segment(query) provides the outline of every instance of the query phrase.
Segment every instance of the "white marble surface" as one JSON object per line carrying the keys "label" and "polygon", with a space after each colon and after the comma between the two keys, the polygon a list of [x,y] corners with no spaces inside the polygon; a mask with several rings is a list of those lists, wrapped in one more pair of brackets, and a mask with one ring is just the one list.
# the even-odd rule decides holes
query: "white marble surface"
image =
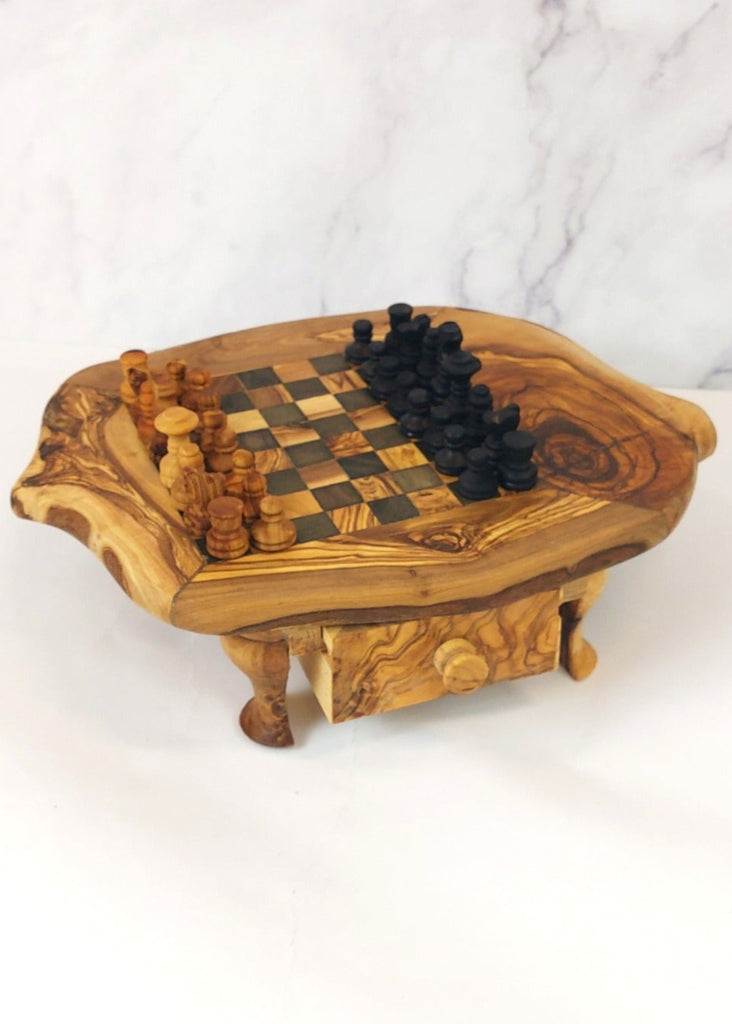
{"label": "white marble surface", "polygon": [[108,358],[133,345],[151,349],[257,323],[384,306],[392,301],[445,302],[519,315],[556,328],[632,375],[659,386],[729,386],[732,376],[731,242],[732,80],[730,3],[719,0],[533,0],[370,1],[330,0],[65,0],[5,0],[0,6],[0,347],[32,362],[51,345]]}

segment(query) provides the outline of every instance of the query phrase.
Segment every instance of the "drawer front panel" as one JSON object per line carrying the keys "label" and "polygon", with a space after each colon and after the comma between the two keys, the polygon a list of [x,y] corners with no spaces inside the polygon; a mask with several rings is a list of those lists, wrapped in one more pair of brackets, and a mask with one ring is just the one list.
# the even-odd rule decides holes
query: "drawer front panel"
{"label": "drawer front panel", "polygon": [[335,723],[441,697],[449,692],[433,662],[435,652],[446,640],[467,639],[487,664],[487,684],[551,670],[557,667],[560,642],[559,591],[552,591],[496,608],[475,613],[427,618],[388,624],[323,627],[325,651],[303,655],[300,660],[327,717]]}

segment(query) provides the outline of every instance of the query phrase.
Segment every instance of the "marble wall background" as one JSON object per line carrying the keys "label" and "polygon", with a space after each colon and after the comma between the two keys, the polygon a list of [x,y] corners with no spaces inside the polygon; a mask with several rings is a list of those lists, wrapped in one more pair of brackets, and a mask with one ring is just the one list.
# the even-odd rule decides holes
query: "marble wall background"
{"label": "marble wall background", "polygon": [[726,0],[368,0],[64,0],[0,0],[0,348],[33,358],[55,347],[93,349],[103,360],[132,345],[152,349],[258,323],[385,306],[392,301],[445,302],[526,317],[565,333],[619,368],[660,387],[732,386],[732,184],[732,16]]}

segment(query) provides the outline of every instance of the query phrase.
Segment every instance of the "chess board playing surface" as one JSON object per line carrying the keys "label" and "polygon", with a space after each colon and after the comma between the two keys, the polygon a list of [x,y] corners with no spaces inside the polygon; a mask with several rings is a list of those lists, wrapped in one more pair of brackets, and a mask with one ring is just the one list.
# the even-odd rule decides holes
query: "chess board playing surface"
{"label": "chess board playing surface", "polygon": [[296,527],[299,543],[376,527],[467,504],[455,491],[455,479],[442,476],[415,443],[402,435],[397,422],[383,404],[372,398],[358,372],[349,368],[341,354],[330,354],[213,378],[212,388],[221,398],[221,409],[227,413],[229,426],[238,433],[240,446],[254,452],[257,469],[266,474],[269,493],[279,496]]}

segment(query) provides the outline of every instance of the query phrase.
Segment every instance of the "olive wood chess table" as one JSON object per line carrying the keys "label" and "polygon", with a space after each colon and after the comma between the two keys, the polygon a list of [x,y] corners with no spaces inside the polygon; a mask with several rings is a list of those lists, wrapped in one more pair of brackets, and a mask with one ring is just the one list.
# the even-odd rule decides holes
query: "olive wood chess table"
{"label": "olive wood chess table", "polygon": [[[119,398],[120,370],[116,361],[91,367],[72,376],[48,402],[37,451],[12,493],[16,514],[65,529],[93,550],[131,599],[178,628],[221,636],[225,652],[250,677],[255,695],[241,713],[241,725],[251,739],[276,747],[292,744],[285,697],[290,655],[298,656],[328,719],[337,722],[564,666],[578,680],[592,672],[597,656],[581,634],[581,621],[601,590],[606,569],[663,541],[679,520],[693,492],[697,462],[714,451],[715,431],[705,412],[690,403],[665,396],[614,371],[570,341],[535,324],[490,314],[449,308],[425,308],[435,323],[456,319],[464,330],[464,347],[479,357],[483,367],[473,381],[489,384],[499,406],[516,400],[521,406],[521,426],[536,435],[537,488],[306,542],[278,554],[250,553],[231,561],[209,561],[186,531]],[[389,329],[385,313],[366,313],[301,321],[236,332],[151,354],[153,370],[178,357],[221,376],[343,351],[356,316],[372,319],[376,338]]]}

